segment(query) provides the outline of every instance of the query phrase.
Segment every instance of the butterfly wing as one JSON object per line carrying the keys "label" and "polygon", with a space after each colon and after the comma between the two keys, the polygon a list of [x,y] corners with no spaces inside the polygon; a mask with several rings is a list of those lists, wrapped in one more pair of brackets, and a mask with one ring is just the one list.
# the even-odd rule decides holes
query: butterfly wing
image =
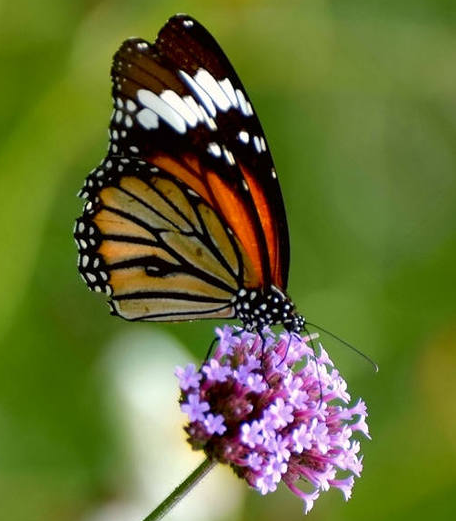
{"label": "butterfly wing", "polygon": [[76,221],[75,237],[80,250],[79,269],[90,289],[111,295],[111,306],[114,313],[130,320],[187,320],[200,317],[233,317],[232,300],[246,275],[254,272],[246,252],[206,201],[184,183],[160,169],[134,159],[115,157],[107,160],[91,174],[92,187],[97,183],[96,196],[86,204],[83,216]]}
{"label": "butterfly wing", "polygon": [[160,32],[154,45],[139,39],[127,40],[116,53],[112,69],[114,98],[118,104],[111,124],[112,140],[112,152],[130,155],[138,149],[138,156],[161,165],[190,184],[220,211],[249,252],[265,286],[271,283],[286,290],[289,264],[289,239],[283,200],[271,156],[261,126],[246,92],[231,64],[217,43],[204,27],[187,15],[179,15],[170,19]]}
{"label": "butterfly wing", "polygon": [[[261,127],[246,93],[232,66],[212,36],[196,21],[185,15],[178,15],[170,19],[160,32],[154,45],[140,39],[128,39],[115,55],[112,70],[114,110],[110,126],[110,144],[108,156],[99,168],[88,177],[80,195],[88,199],[83,217],[77,223],[76,237],[80,251],[79,268],[90,288],[111,293],[114,311],[128,319],[172,320],[208,316],[233,316],[232,295],[240,288],[262,288],[273,284],[282,289],[286,288],[289,259],[288,231],[282,197],[270,154]],[[171,227],[191,209],[199,219],[201,228],[185,232]],[[150,199],[152,186],[165,181],[173,186],[165,200],[164,195]],[[136,179],[144,184],[137,184],[133,203],[122,185]],[[161,214],[170,203],[174,213],[168,216],[170,229],[164,228]],[[149,243],[137,245],[145,229],[150,232]],[[165,248],[154,244],[172,236],[174,241]],[[147,207],[147,216],[137,223],[136,212],[144,212]],[[140,187],[147,193],[146,201],[137,201],[135,197],[141,198]],[[112,202],[116,204],[113,217]],[[194,196],[199,198],[196,206]]]}

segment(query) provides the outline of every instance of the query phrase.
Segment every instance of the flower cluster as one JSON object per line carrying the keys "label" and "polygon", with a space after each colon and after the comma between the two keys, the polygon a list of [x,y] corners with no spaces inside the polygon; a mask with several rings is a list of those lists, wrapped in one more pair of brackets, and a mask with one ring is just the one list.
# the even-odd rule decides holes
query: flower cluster
{"label": "flower cluster", "polygon": [[[358,430],[369,438],[365,404],[360,400],[349,408],[350,397],[344,381],[321,346],[317,355],[307,343],[311,339],[284,332],[278,338],[268,329],[261,335],[226,326],[216,330],[219,341],[213,357],[204,363],[199,371],[191,364],[175,370],[180,382],[182,411],[187,414],[189,422],[186,428],[192,448],[204,450],[208,457],[230,465],[236,473],[262,494],[275,491],[280,480],[304,501],[306,514],[321,492],[335,486],[342,491],[347,501],[350,497],[355,475],[359,476],[362,469],[362,458],[358,454],[361,444],[351,436]],[[298,480],[305,484],[305,490],[297,486]]]}

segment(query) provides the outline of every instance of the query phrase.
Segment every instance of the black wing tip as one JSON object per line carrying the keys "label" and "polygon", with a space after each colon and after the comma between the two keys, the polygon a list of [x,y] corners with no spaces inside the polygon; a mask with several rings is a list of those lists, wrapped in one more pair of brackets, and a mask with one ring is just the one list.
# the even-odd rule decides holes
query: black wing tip
{"label": "black wing tip", "polygon": [[197,30],[198,31],[204,31],[204,35],[208,32],[206,28],[197,20],[191,16],[185,13],[177,13],[168,19],[158,34],[157,40],[159,40],[162,33],[163,33],[170,29],[178,32],[185,31],[185,32]]}
{"label": "black wing tip", "polygon": [[[131,36],[124,40],[117,51],[114,56],[114,61],[119,58],[120,55],[126,52],[131,52],[135,50],[143,51],[148,47],[152,47],[154,43],[137,36]],[[185,27],[186,29],[190,29],[194,26],[202,26],[199,22],[192,17],[184,13],[177,13],[168,19],[158,34],[157,40],[162,30],[169,26],[174,26]]]}
{"label": "black wing tip", "polygon": [[170,17],[165,25],[176,22],[177,23],[181,24],[185,22],[189,22],[198,23],[193,17],[185,13],[176,13],[176,14]]}

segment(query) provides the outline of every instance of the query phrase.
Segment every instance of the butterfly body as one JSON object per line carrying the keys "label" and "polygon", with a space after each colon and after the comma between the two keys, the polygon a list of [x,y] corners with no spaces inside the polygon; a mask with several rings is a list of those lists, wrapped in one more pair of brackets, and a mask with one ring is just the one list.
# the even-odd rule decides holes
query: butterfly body
{"label": "butterfly body", "polygon": [[277,177],[261,126],[244,89],[232,66],[212,36],[196,21],[185,15],[176,15],[167,22],[153,45],[139,38],[126,40],[114,57],[112,72],[114,109],[110,126],[110,143],[107,157],[87,178],[80,195],[87,200],[82,217],[76,221],[75,236],[79,251],[79,270],[90,289],[108,294],[113,313],[129,320],[189,320],[197,318],[239,318],[247,329],[260,330],[266,325],[283,324],[287,330],[299,332],[305,324],[286,293],[289,261],[289,242],[285,211]]}

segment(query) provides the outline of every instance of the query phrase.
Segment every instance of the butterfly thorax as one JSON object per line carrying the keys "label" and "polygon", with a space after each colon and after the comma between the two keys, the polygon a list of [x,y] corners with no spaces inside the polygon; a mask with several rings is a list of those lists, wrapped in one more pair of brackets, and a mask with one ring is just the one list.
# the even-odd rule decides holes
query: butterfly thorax
{"label": "butterfly thorax", "polygon": [[305,318],[298,314],[293,303],[286,294],[276,287],[272,285],[268,288],[257,288],[253,289],[243,288],[239,290],[234,298],[234,306],[236,317],[242,321],[246,329],[251,330],[261,330],[263,327],[282,324],[287,331],[299,333],[305,326]]}

